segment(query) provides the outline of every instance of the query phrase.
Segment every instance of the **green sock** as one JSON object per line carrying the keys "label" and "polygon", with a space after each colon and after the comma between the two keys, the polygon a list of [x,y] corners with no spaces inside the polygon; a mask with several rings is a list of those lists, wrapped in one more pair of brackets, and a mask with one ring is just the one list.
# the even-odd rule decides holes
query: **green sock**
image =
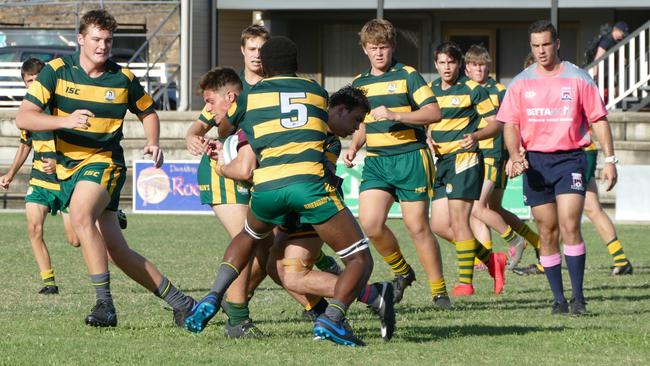
{"label": "green sock", "polygon": [[328,268],[329,268],[330,264],[329,257],[325,255],[325,253],[321,250],[318,257],[314,263],[315,265],[319,270],[323,271]]}
{"label": "green sock", "polygon": [[248,319],[249,319],[250,315],[248,303],[241,304],[239,303],[234,303],[226,301],[227,305],[226,310],[226,314],[228,317],[228,323],[231,327],[239,324]]}

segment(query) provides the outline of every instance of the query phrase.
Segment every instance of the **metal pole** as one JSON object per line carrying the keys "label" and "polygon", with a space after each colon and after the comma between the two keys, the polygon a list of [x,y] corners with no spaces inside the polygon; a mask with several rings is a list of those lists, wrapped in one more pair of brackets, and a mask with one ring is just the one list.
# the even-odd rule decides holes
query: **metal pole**
{"label": "metal pole", "polygon": [[551,15],[550,13],[551,22],[558,32],[559,32],[558,15],[558,4],[559,0],[551,0]]}
{"label": "metal pole", "polygon": [[181,32],[180,36],[181,50],[181,56],[180,54],[181,61],[180,66],[181,70],[180,75],[180,103],[178,106],[178,111],[183,111],[187,110],[189,106],[190,90],[189,60],[190,44],[190,0],[181,0]]}
{"label": "metal pole", "polygon": [[377,7],[376,18],[379,19],[383,19],[384,13],[384,0],[377,0]]}

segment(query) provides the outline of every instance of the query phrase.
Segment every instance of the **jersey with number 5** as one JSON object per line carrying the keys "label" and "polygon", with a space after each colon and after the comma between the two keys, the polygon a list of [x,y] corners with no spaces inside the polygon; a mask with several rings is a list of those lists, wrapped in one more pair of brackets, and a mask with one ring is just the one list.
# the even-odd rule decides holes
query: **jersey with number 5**
{"label": "jersey with number 5", "polygon": [[316,81],[292,76],[279,76],[264,79],[251,88],[249,92],[241,94],[228,112],[228,119],[232,125],[243,130],[257,158],[259,166],[254,172],[253,180],[256,191],[266,191],[279,188],[293,183],[322,181],[325,176],[325,153],[324,148],[328,125],[327,103],[328,97],[327,93]]}

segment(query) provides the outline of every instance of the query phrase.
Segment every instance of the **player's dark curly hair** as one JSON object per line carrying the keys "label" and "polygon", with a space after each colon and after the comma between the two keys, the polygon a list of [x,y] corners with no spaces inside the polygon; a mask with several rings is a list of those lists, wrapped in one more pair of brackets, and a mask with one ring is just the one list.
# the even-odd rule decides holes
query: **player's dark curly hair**
{"label": "player's dark curly hair", "polygon": [[21,78],[25,79],[24,78],[26,74],[32,75],[38,75],[45,65],[45,64],[42,60],[35,58],[28,58],[21,66]]}
{"label": "player's dark curly hair", "polygon": [[86,12],[82,17],[80,21],[79,29],[79,33],[85,34],[90,26],[95,26],[101,30],[106,30],[112,33],[117,29],[117,22],[113,16],[107,11],[103,9],[97,9]]}
{"label": "player's dark curly hair", "polygon": [[217,91],[227,85],[233,85],[242,90],[242,83],[237,73],[233,69],[224,67],[216,67],[202,76],[199,82],[199,94],[207,90]]}
{"label": "player's dark curly hair", "polygon": [[356,108],[359,107],[363,108],[365,114],[370,113],[370,105],[365,91],[359,88],[354,87],[351,85],[346,85],[331,95],[328,104],[330,109],[339,105],[344,105],[346,109],[350,112]]}
{"label": "player's dark curly hair", "polygon": [[463,62],[463,56],[462,52],[460,48],[456,43],[449,41],[444,42],[437,46],[434,52],[434,60],[438,61],[437,60],[439,54],[445,54],[449,57],[455,60],[460,64],[464,63]]}
{"label": "player's dark curly hair", "polygon": [[557,31],[554,25],[548,20],[538,20],[529,26],[528,30],[529,40],[531,34],[536,33],[551,32],[552,41],[555,42],[558,37]]}

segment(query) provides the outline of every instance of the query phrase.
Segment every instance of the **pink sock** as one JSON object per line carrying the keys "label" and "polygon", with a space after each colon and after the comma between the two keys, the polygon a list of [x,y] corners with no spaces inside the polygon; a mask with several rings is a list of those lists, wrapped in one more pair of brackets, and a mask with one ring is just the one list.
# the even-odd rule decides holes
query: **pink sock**
{"label": "pink sock", "polygon": [[562,260],[560,253],[559,252],[554,254],[546,256],[540,256],[540,264],[544,267],[552,267],[561,264]]}
{"label": "pink sock", "polygon": [[563,244],[563,251],[565,256],[577,256],[584,255],[586,252],[586,247],[584,242],[579,243],[574,245],[571,245]]}

